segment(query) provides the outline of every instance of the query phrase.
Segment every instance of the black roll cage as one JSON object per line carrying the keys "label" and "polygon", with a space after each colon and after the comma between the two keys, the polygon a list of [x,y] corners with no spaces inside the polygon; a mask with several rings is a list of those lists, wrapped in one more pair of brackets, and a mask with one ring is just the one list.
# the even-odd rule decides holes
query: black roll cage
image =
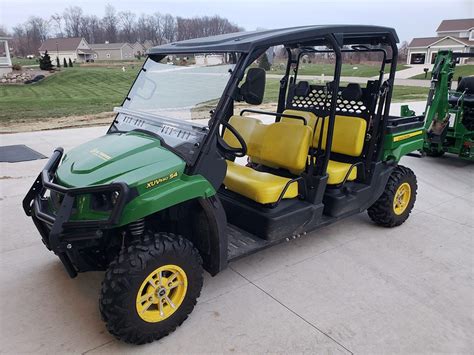
{"label": "black roll cage", "polygon": [[[384,81],[385,68],[386,64],[392,64],[397,62],[398,50],[395,40],[389,40],[390,36],[386,36],[387,42],[378,44],[390,45],[391,51],[391,58],[387,58],[387,51],[382,48],[371,48],[364,45],[353,45],[349,48],[344,48],[340,43],[336,34],[325,35],[326,46],[333,50],[320,50],[303,46],[282,43],[286,48],[288,55],[288,60],[285,73],[280,82],[280,89],[277,112],[277,121],[280,118],[285,107],[285,99],[287,93],[292,64],[296,64],[294,75],[291,79],[295,81],[298,73],[299,61],[302,55],[312,52],[317,53],[334,53],[336,61],[333,79],[332,92],[328,120],[328,129],[325,147],[320,148],[315,168],[314,175],[321,176],[325,174],[329,160],[333,136],[336,112],[337,95],[339,88],[342,66],[342,53],[362,52],[380,52],[383,57],[377,82],[377,93],[376,110],[370,118],[373,135],[366,153],[366,170],[364,174],[367,179],[371,179],[373,172],[373,163],[381,159],[383,151],[382,146],[384,134],[386,128],[396,70],[396,65],[391,65],[388,79]],[[227,120],[231,117],[226,114],[236,98],[235,93],[240,82],[244,78],[246,68],[270,47],[265,46],[256,49],[252,52],[243,55],[238,62],[233,74],[226,87],[224,93],[215,110],[215,115],[212,119],[209,132],[202,147],[202,151],[207,151],[206,147],[212,142],[214,135],[218,134],[218,130],[221,120]],[[294,59],[291,50],[295,48],[302,49]],[[256,111],[248,109],[244,112]],[[325,124],[323,120],[321,130]]]}
{"label": "black roll cage", "polygon": [[[382,158],[383,133],[386,129],[396,69],[396,65],[391,65],[388,80],[383,80],[385,65],[397,63],[398,51],[397,44],[398,40],[393,29],[387,29],[387,32],[381,32],[379,27],[374,27],[373,33],[368,30],[362,33],[354,32],[341,33],[337,32],[316,36],[303,31],[300,39],[292,35],[273,36],[262,44],[248,44],[248,51],[241,50],[236,43],[225,48],[220,47],[212,53],[226,53],[233,54],[234,59],[238,57],[235,67],[219,101],[209,123],[209,129],[202,143],[197,149],[193,157],[187,161],[186,173],[191,175],[198,172],[203,161],[210,152],[216,149],[216,140],[221,122],[230,118],[229,112],[233,112],[233,105],[237,95],[238,85],[244,77],[247,67],[265,52],[268,48],[282,44],[286,48],[288,55],[288,60],[285,73],[280,81],[280,87],[277,112],[280,116],[285,108],[286,98],[292,65],[296,64],[294,75],[291,79],[295,81],[298,74],[299,60],[305,53],[334,53],[336,59],[333,79],[332,92],[329,110],[327,139],[325,147],[321,147],[317,155],[317,161],[313,174],[317,176],[325,176],[331,151],[336,112],[337,96],[341,77],[342,63],[342,53],[355,52],[379,52],[383,55],[377,87],[377,110],[371,118],[373,134],[369,147],[366,153],[366,170],[363,174],[370,180],[372,176],[374,163]],[[180,42],[153,48],[150,52],[149,57],[156,61],[161,61],[167,54],[191,54],[209,52],[213,50],[211,45],[195,45],[179,48]],[[387,51],[382,48],[371,48],[366,45],[388,45],[391,49],[391,58],[387,58]],[[323,45],[331,49],[321,50],[309,47]],[[293,58],[292,49],[301,49],[297,56]],[[349,43],[344,43],[344,38],[348,38]],[[232,41],[238,42],[241,38],[237,38]],[[124,101],[129,99],[128,93]],[[359,38],[363,43],[357,43]],[[239,34],[230,34],[235,37]],[[363,29],[372,28],[368,26]],[[339,26],[334,27],[339,30]],[[147,70],[142,67],[142,71]]]}

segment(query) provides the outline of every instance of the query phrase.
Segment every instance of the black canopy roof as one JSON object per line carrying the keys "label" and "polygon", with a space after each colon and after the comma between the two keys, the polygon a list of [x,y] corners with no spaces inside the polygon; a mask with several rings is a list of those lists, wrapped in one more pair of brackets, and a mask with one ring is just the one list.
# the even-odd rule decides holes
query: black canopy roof
{"label": "black canopy roof", "polygon": [[398,36],[393,28],[377,26],[357,25],[314,25],[280,29],[264,30],[232,33],[208,37],[192,39],[163,45],[150,48],[148,54],[169,54],[205,52],[249,52],[258,47],[269,47],[274,45],[285,44],[318,45],[325,44],[325,36],[331,34],[335,34],[340,44],[348,45],[355,44],[363,44],[398,43]]}

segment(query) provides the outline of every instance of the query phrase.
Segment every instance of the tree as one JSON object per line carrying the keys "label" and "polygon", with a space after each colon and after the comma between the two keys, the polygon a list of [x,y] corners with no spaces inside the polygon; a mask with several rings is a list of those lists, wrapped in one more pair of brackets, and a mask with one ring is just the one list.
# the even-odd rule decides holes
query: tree
{"label": "tree", "polygon": [[77,6],[71,6],[64,10],[63,17],[65,24],[65,31],[68,37],[78,37],[81,35],[80,31],[81,27],[81,23],[83,18],[83,12],[81,8]]}
{"label": "tree", "polygon": [[268,71],[271,69],[271,65],[269,61],[266,53],[264,53],[260,58],[258,66],[266,71]]}
{"label": "tree", "polygon": [[46,51],[44,55],[44,56],[41,57],[39,62],[41,71],[42,70],[51,70],[53,69],[53,65],[52,64],[51,59],[47,51]]}
{"label": "tree", "polygon": [[136,23],[135,18],[136,20],[136,15],[130,11],[124,11],[119,13],[119,16],[121,24],[122,39],[127,42],[132,43],[135,39]]}
{"label": "tree", "polygon": [[56,13],[52,15],[51,16],[51,22],[53,22],[56,29],[56,37],[64,37],[62,26],[62,17],[60,14]]}
{"label": "tree", "polygon": [[60,68],[60,61],[58,57],[56,57],[56,67],[59,68]]}
{"label": "tree", "polygon": [[65,68],[69,67],[68,66],[65,56],[63,59],[63,67]]}
{"label": "tree", "polygon": [[68,66],[71,68],[73,67],[73,63],[70,57],[69,60]]}
{"label": "tree", "polygon": [[102,20],[103,25],[106,39],[107,40],[112,43],[117,41],[117,19],[116,13],[114,7],[109,4],[108,4],[105,9],[105,14]]}
{"label": "tree", "polygon": [[8,34],[7,29],[2,25],[0,25],[0,36],[7,36]]}

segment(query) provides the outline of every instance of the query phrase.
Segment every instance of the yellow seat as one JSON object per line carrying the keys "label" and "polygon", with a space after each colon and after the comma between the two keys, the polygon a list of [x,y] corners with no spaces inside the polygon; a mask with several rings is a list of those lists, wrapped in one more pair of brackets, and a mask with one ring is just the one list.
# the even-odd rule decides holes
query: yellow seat
{"label": "yellow seat", "polygon": [[[366,120],[358,117],[348,116],[336,115],[335,120],[334,131],[331,149],[331,152],[357,157],[361,155],[363,149],[367,124]],[[285,110],[283,114],[296,115],[305,118],[309,127],[313,129],[314,133],[311,146],[315,148],[319,146],[320,135],[323,118],[318,119],[313,113],[305,111],[293,110]],[[328,184],[334,185],[342,183],[352,164],[329,160],[327,169],[328,177]],[[322,134],[322,147],[326,145],[328,125],[329,121],[326,117]],[[357,168],[356,166],[352,168],[347,180],[352,181],[357,178]],[[302,124],[302,121],[290,118],[281,117],[285,122]]]}
{"label": "yellow seat", "polygon": [[[228,122],[240,132],[247,145],[247,154],[252,162],[264,165],[271,168],[301,172],[306,166],[307,155],[311,141],[311,129],[305,126],[282,122],[265,125],[260,120],[250,117],[232,116]],[[230,190],[263,204],[269,204],[277,202],[286,185],[291,179],[268,173],[257,171],[249,167],[242,166],[228,160],[228,167],[226,176],[223,184]],[[294,198],[298,196],[298,182],[293,182],[289,186],[282,198]],[[232,137],[232,133],[225,131],[224,138],[231,147],[238,147],[239,143]]]}
{"label": "yellow seat", "polygon": [[[327,168],[328,178],[328,184],[339,184],[343,182],[352,164],[339,162],[331,160],[329,160]],[[348,181],[352,181],[356,179],[357,175],[357,168],[355,165],[351,171],[347,179]]]}
{"label": "yellow seat", "polygon": [[[239,165],[231,161],[227,161],[227,173],[224,182],[225,186],[230,190],[262,204],[269,204],[277,202],[286,185],[291,179],[282,177],[268,173],[257,171],[251,168]],[[298,185],[296,181],[290,184],[283,197],[285,199],[298,197]]]}
{"label": "yellow seat", "polygon": [[[317,116],[314,113],[306,111],[294,110],[288,109],[283,112],[283,114],[301,117],[305,119],[306,120],[306,124],[314,131],[315,125],[318,120]],[[297,123],[303,123],[303,121],[294,118],[282,116],[280,121],[282,122]]]}

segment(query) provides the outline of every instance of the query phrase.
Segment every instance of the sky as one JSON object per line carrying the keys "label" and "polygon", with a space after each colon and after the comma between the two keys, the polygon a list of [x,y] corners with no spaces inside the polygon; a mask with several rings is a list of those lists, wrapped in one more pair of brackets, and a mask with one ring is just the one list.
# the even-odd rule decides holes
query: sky
{"label": "sky", "polygon": [[218,1],[214,0],[193,1],[189,0],[137,0],[117,1],[85,0],[0,0],[0,24],[10,29],[15,25],[23,22],[33,15],[47,18],[54,13],[61,13],[67,6],[81,6],[86,14],[103,15],[106,3],[110,3],[119,11],[129,10],[138,14],[159,12],[186,17],[209,15],[219,15],[248,30],[263,28],[269,29],[314,24],[364,24],[388,26],[396,29],[401,41],[410,40],[414,37],[428,37],[436,35],[435,31],[442,19],[470,18],[474,17],[474,0],[309,0],[222,0]]}

